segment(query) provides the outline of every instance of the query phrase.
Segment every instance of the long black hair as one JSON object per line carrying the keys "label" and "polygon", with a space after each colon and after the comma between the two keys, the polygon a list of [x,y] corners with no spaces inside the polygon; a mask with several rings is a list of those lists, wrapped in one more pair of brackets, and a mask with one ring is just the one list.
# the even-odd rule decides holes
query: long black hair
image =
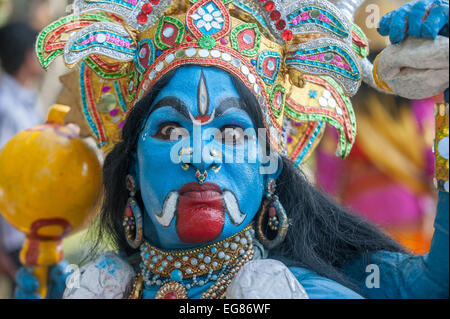
{"label": "long black hair", "polygon": [[[332,199],[310,184],[305,177],[287,158],[282,157],[283,166],[281,174],[277,180],[277,194],[291,222],[287,235],[283,243],[269,252],[271,258],[281,260],[289,266],[302,266],[357,291],[356,285],[342,273],[341,268],[346,262],[354,258],[361,257],[370,252],[383,250],[399,252],[403,251],[399,245],[369,223],[349,213]],[[126,176],[129,172],[137,146],[137,142],[146,120],[151,112],[151,105],[157,94],[173,77],[173,72],[163,77],[150,91],[147,95],[136,104],[130,113],[122,131],[122,141],[118,143],[106,158],[103,166],[105,195],[103,207],[100,216],[98,241],[100,242],[106,233],[116,248],[129,256],[137,252],[128,246],[123,231],[122,220],[128,196],[125,183]],[[254,95],[237,79],[233,77],[233,82],[244,103],[243,107],[252,119],[255,127],[264,127],[262,112]],[[136,199],[141,202],[139,192]]]}

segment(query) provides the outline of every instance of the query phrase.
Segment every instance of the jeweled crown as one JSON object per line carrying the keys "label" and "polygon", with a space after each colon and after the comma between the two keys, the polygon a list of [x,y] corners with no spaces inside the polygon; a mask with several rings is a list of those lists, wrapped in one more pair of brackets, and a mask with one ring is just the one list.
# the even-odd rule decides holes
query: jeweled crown
{"label": "jeweled crown", "polygon": [[331,3],[323,0],[200,0],[182,1],[160,0],[75,0],[73,14],[58,20],[43,30],[38,39],[37,50],[41,64],[46,68],[59,55],[63,55],[65,63],[70,67],[77,65],[77,81],[69,83],[73,93],[79,95],[77,106],[72,105],[72,118],[78,114],[102,149],[107,152],[120,140],[120,133],[129,110],[164,75],[182,65],[191,64],[220,67],[240,79],[256,97],[262,109],[272,145],[296,164],[307,158],[319,141],[327,123],[335,127],[341,134],[337,154],[343,157],[349,154],[356,136],[356,124],[350,98],[359,88],[362,77],[361,63],[368,53],[368,42],[361,30],[353,24],[346,13]]}

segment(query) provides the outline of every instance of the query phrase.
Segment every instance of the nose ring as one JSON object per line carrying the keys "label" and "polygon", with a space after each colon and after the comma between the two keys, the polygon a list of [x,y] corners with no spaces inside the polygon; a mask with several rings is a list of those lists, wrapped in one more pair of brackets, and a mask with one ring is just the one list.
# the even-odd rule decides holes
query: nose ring
{"label": "nose ring", "polygon": [[223,165],[218,164],[220,165],[214,165],[210,168],[216,173],[217,173],[221,170],[222,166]]}
{"label": "nose ring", "polygon": [[220,161],[216,161],[219,163],[215,163],[211,168],[215,173],[218,173],[222,167],[221,163],[222,161],[222,152],[216,149],[212,148],[210,150],[210,155],[216,160],[220,159]]}
{"label": "nose ring", "polygon": [[[193,153],[193,149],[191,148],[181,148],[179,152],[179,161],[181,164],[181,168],[185,171],[187,171],[188,170],[190,166],[190,162],[191,156]],[[182,159],[183,155],[187,155],[189,156],[189,162],[185,161],[182,161]]]}
{"label": "nose ring", "polygon": [[191,155],[193,154],[193,150],[190,146],[189,148],[184,148],[180,149],[179,154],[180,159],[183,155]]}
{"label": "nose ring", "polygon": [[[191,165],[190,160],[193,153],[193,149],[189,147],[190,148],[182,148],[179,152],[179,160],[181,164],[181,168],[185,171],[189,170],[189,169]],[[208,176],[208,174],[206,170],[200,171],[202,170],[197,169],[195,175],[195,176],[200,184],[203,184]],[[219,156],[220,160],[222,157],[222,153],[218,150],[211,148],[210,150],[210,154],[213,158],[217,159]],[[219,172],[222,166],[221,164],[214,164],[211,168],[215,173]],[[185,154],[189,156],[189,162],[187,161],[183,161],[182,158]]]}
{"label": "nose ring", "polygon": [[195,174],[195,176],[198,180],[199,184],[203,184],[205,181],[208,175],[206,170],[202,171],[204,172],[202,174],[198,168]]}
{"label": "nose ring", "polygon": [[217,158],[218,157],[222,158],[222,154],[221,151],[217,150],[213,148],[210,149],[210,154],[213,158]]}

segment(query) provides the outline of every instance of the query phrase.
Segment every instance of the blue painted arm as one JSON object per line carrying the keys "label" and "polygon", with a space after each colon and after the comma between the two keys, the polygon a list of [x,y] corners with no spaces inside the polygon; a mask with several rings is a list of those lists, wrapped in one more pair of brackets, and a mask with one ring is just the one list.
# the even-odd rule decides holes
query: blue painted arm
{"label": "blue painted arm", "polygon": [[379,27],[379,33],[383,36],[389,36],[391,43],[398,43],[404,40],[408,35],[413,37],[435,39],[438,34],[448,36],[449,30],[449,5],[448,1],[442,0],[419,0],[407,4],[398,9],[391,12],[386,15],[380,20]]}
{"label": "blue painted arm", "polygon": [[[16,280],[17,286],[15,292],[15,297],[18,299],[39,299],[41,298],[36,292],[39,286],[38,280],[32,275],[33,269],[30,267],[21,267],[16,276]],[[66,277],[70,274],[66,271],[68,263],[66,261],[62,261],[57,265],[50,268],[49,279],[49,292],[47,298],[50,299],[61,299],[63,295],[65,288]]]}
{"label": "blue painted arm", "polygon": [[310,299],[362,299],[363,297],[350,289],[334,281],[324,277],[320,276],[316,273],[307,269],[298,267],[289,267],[291,271],[304,288],[308,295]]}
{"label": "blue painted arm", "polygon": [[[428,254],[421,256],[412,256],[399,253],[381,252],[376,252],[369,255],[368,258],[361,258],[349,264],[343,269],[346,274],[358,283],[359,287],[367,298],[404,298],[437,299],[449,297],[449,193],[440,192],[438,206],[437,215],[434,226],[435,230],[430,250]],[[366,280],[370,274],[366,272],[366,267],[370,264],[378,266],[379,272],[379,286],[371,288],[366,285]]]}

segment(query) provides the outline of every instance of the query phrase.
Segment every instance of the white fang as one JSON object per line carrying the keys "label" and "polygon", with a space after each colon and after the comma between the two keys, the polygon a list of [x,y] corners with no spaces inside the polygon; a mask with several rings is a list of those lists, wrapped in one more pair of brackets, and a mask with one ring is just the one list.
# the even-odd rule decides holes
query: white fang
{"label": "white fang", "polygon": [[178,198],[179,196],[177,191],[173,191],[168,194],[164,202],[163,206],[162,211],[159,215],[155,214],[156,219],[162,226],[167,227],[170,225],[175,215],[176,210],[177,208],[177,204]]}
{"label": "white fang", "polygon": [[227,214],[228,212],[231,222],[232,220],[233,225],[237,226],[241,224],[244,220],[246,216],[246,214],[242,213],[240,210],[238,202],[233,193],[229,191],[224,191],[223,194],[223,198],[225,203]]}

